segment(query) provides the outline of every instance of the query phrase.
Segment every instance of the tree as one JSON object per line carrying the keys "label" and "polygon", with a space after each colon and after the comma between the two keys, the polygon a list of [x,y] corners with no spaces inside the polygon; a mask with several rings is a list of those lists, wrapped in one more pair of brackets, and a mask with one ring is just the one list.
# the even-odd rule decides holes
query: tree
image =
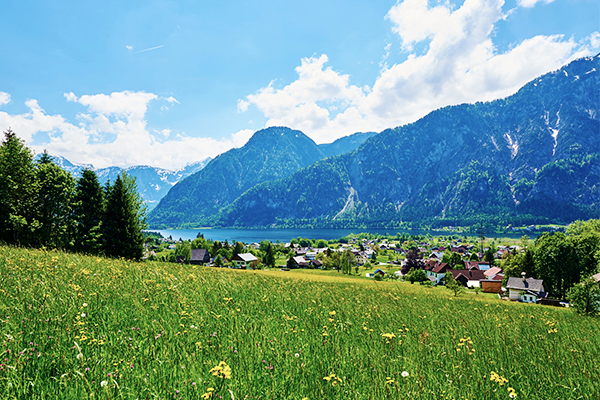
{"label": "tree", "polygon": [[597,316],[600,312],[600,287],[598,282],[591,276],[587,276],[581,280],[581,282],[570,288],[567,294],[567,298],[571,307],[572,307],[580,314],[591,316]]}
{"label": "tree", "polygon": [[452,273],[448,272],[444,275],[445,284],[446,288],[453,291],[455,296],[456,296],[464,291],[464,287],[458,282],[453,277]]}
{"label": "tree", "polygon": [[492,266],[495,260],[494,255],[494,253],[491,247],[489,247],[484,253],[484,261],[490,263]]}
{"label": "tree", "polygon": [[294,260],[292,255],[290,255],[290,256],[287,260],[286,264],[287,268],[292,269],[296,267],[296,264]]}
{"label": "tree", "polygon": [[217,255],[214,260],[213,263],[214,266],[217,267],[221,267],[223,265],[223,261],[220,255]]}
{"label": "tree", "polygon": [[40,223],[35,219],[37,187],[32,153],[10,128],[4,132],[5,137],[0,147],[0,227],[0,240],[9,243],[35,245],[34,234]]}
{"label": "tree", "polygon": [[234,257],[244,251],[244,244],[238,241],[235,245],[233,250],[232,257]]}
{"label": "tree", "polygon": [[129,177],[125,172],[118,176],[113,185],[108,187],[107,194],[107,206],[104,221],[104,248],[107,255],[114,257],[123,257],[129,259],[140,259],[143,255],[143,239],[142,230],[146,228],[146,209],[138,193],[134,178]]}
{"label": "tree", "polygon": [[276,260],[272,244],[269,242],[267,246],[266,253],[264,258],[264,262],[267,267],[269,267],[274,268]]}
{"label": "tree", "polygon": [[35,172],[37,183],[37,218],[40,224],[37,234],[37,242],[42,245],[53,248],[71,248],[75,222],[72,211],[75,189],[75,180],[72,175],[58,166],[45,151],[37,164]]}
{"label": "tree", "polygon": [[422,256],[417,248],[412,248],[406,255],[406,260],[402,269],[403,275],[406,275],[411,269],[418,270],[422,269],[425,265],[423,261]]}

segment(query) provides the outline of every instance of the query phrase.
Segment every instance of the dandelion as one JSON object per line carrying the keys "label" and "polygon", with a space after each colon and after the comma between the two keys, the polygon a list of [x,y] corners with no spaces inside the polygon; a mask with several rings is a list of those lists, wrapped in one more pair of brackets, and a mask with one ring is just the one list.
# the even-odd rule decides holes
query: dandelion
{"label": "dandelion", "polygon": [[403,371],[401,374],[402,377],[407,378],[409,375],[410,374],[406,371]]}
{"label": "dandelion", "polygon": [[394,383],[394,379],[393,379],[390,377],[386,377],[386,384],[391,385]]}
{"label": "dandelion", "polygon": [[300,355],[297,353],[295,353],[295,357],[298,358]]}

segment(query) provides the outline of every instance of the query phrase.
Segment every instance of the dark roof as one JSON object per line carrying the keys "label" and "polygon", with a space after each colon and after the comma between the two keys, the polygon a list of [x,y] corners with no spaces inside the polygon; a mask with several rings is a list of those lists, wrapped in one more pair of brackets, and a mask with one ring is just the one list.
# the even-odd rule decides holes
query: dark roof
{"label": "dark roof", "polygon": [[209,258],[209,256],[206,249],[192,249],[191,252],[191,256],[190,260],[193,261],[203,261],[208,258]]}
{"label": "dark roof", "polygon": [[529,291],[538,293],[544,292],[543,281],[544,280],[540,280],[532,278],[528,278],[524,279],[519,277],[509,277],[506,286],[507,289],[510,289],[522,291]]}
{"label": "dark roof", "polygon": [[458,277],[463,276],[469,281],[486,279],[486,278],[483,271],[476,269],[470,270],[466,270],[462,269],[464,270],[449,270],[453,275],[454,279],[458,279]]}

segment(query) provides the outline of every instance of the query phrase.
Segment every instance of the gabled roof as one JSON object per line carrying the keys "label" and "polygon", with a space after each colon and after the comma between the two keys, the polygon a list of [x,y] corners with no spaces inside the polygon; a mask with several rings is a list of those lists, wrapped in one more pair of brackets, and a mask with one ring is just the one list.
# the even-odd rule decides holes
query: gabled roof
{"label": "gabled roof", "polygon": [[306,263],[307,262],[305,258],[301,256],[295,256],[297,257],[293,257],[293,259],[298,265],[302,263]]}
{"label": "gabled roof", "polygon": [[498,274],[503,272],[503,270],[501,268],[497,267],[491,267],[491,268],[483,272],[486,277],[492,277]]}
{"label": "gabled roof", "polygon": [[458,277],[462,276],[464,277],[469,281],[486,279],[484,273],[484,271],[478,270],[477,269],[469,270],[464,269],[462,270],[449,270],[453,275],[454,279],[458,279]]}
{"label": "gabled roof", "polygon": [[250,253],[241,253],[232,258],[235,260],[247,262],[251,262],[259,260],[252,254]]}
{"label": "gabled roof", "polygon": [[474,269],[479,270],[479,263],[476,261],[466,261],[465,264],[465,268],[468,269]]}
{"label": "gabled roof", "polygon": [[596,280],[598,282],[600,282],[600,273],[597,274],[593,275],[592,274],[592,278]]}
{"label": "gabled roof", "polygon": [[439,263],[433,268],[432,272],[437,273],[442,273],[446,272],[449,268],[447,263]]}
{"label": "gabled roof", "polygon": [[191,252],[191,256],[190,260],[193,261],[197,261],[195,260],[201,261],[205,260],[206,257],[207,259],[207,250],[205,249],[192,249]]}
{"label": "gabled roof", "polygon": [[519,277],[509,277],[506,286],[507,289],[522,291],[531,291],[537,293],[544,292],[543,281],[544,280],[540,280],[532,278],[528,278],[524,279]]}

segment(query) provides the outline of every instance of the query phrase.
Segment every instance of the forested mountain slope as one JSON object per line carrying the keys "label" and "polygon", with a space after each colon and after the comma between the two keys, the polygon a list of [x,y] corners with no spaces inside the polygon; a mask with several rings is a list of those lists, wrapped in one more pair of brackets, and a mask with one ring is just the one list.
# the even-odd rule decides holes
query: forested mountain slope
{"label": "forested mountain slope", "polygon": [[566,222],[581,218],[598,218],[600,214],[600,77],[600,57],[596,56],[577,60],[562,68],[532,81],[510,97],[488,103],[466,104],[439,109],[412,124],[384,131],[368,140],[354,152],[318,162],[280,181],[264,183],[249,190],[221,213],[219,223],[228,226],[250,226],[288,223],[292,221],[311,221],[326,225],[338,221],[345,221],[349,224],[393,225],[406,220],[447,223],[473,223],[486,218],[499,222],[547,221]]}

